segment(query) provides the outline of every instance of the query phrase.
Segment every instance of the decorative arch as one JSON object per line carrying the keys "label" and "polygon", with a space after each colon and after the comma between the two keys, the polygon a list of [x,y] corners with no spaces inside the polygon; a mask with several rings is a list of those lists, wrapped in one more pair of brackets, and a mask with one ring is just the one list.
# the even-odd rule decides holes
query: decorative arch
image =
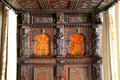
{"label": "decorative arch", "polygon": [[79,33],[74,33],[76,34],[72,34],[72,36],[70,38],[70,51],[71,55],[83,55],[85,52],[85,39],[83,35]]}
{"label": "decorative arch", "polygon": [[35,39],[35,47],[36,55],[42,56],[43,55],[49,55],[49,36],[45,34],[38,34]]}

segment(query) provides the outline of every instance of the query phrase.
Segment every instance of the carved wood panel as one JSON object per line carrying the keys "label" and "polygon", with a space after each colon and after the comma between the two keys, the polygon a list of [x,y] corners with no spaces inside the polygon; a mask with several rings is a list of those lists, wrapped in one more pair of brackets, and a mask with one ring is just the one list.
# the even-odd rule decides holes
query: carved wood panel
{"label": "carved wood panel", "polygon": [[78,68],[69,68],[69,72],[71,72],[67,75],[69,75],[69,80],[89,80],[88,77],[88,73],[87,75],[88,72],[86,68],[80,68],[76,67]]}
{"label": "carved wood panel", "polygon": [[54,18],[51,16],[33,16],[32,19],[32,23],[34,24],[47,23],[54,23]]}
{"label": "carved wood panel", "polygon": [[[43,12],[39,13],[41,12],[36,13],[32,12],[33,13],[26,13],[22,14],[23,19],[22,17],[20,24],[19,23],[18,34],[19,35],[18,42],[19,42],[18,47],[18,54],[21,56],[18,56],[18,63],[21,65],[18,71],[20,71],[20,74],[18,74],[19,80],[101,80],[103,79],[97,75],[101,75],[99,72],[99,62],[96,62],[101,59],[99,55],[98,56],[97,46],[98,34],[96,29],[97,25],[97,23],[95,26],[95,22],[99,22],[100,20],[94,15],[92,15],[96,13],[83,13],[85,12],[78,13],[72,12],[74,13],[67,13],[61,12],[55,13],[47,12],[49,13]],[[58,4],[58,7],[64,3],[57,3],[55,0],[53,8],[57,6],[56,4]],[[76,44],[75,46],[71,48],[71,44],[74,44],[72,43]],[[40,0],[40,4],[41,3],[45,3],[46,2],[41,2],[43,0]],[[79,36],[73,34],[80,34]],[[44,7],[48,9],[48,6]],[[73,49],[74,52],[70,51]],[[70,37],[72,36],[73,38]]]}
{"label": "carved wood panel", "polygon": [[84,65],[80,64],[82,65],[67,65],[64,67],[65,71],[64,76],[65,80],[92,80],[91,77],[91,70],[90,65],[88,65],[82,64]]}
{"label": "carved wood panel", "polygon": [[34,80],[54,80],[54,69],[52,67],[48,67],[42,66],[44,67],[34,67],[34,75],[33,73],[34,77]]}

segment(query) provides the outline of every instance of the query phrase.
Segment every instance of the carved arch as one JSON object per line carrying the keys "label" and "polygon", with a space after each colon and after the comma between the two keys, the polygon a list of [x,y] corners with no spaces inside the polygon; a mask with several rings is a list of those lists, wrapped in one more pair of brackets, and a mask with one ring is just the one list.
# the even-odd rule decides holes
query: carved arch
{"label": "carved arch", "polygon": [[79,33],[74,33],[76,34],[72,34],[70,38],[70,54],[73,55],[84,55],[85,53],[85,39],[84,35],[83,35]]}
{"label": "carved arch", "polygon": [[50,40],[48,35],[46,34],[38,34],[35,39],[35,47],[36,55],[40,56],[45,55],[49,55],[50,50],[49,49],[49,42]]}

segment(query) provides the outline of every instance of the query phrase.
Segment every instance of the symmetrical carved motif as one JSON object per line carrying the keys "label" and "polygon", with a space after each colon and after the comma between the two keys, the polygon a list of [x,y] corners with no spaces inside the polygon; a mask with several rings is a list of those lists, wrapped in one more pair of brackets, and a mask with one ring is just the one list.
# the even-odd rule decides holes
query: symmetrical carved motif
{"label": "symmetrical carved motif", "polygon": [[[18,63],[21,65],[19,71],[22,73],[18,74],[20,80],[102,80],[102,78],[98,75],[101,75],[101,70],[100,63],[98,63],[99,59],[101,59],[98,54],[98,47],[97,43],[98,39],[98,34],[96,29],[97,25],[94,24],[96,23],[100,23],[100,21],[98,18],[94,20],[92,19],[91,18],[96,18],[96,16],[92,15],[94,13],[82,13],[76,12],[70,13],[58,12],[54,13],[49,12],[49,13],[44,12],[41,12],[37,13],[30,13],[29,18],[22,18],[26,20],[21,20],[24,24],[19,25],[20,27],[20,47],[19,51],[21,56],[19,57],[18,58]],[[53,19],[56,21],[52,22],[52,20]],[[42,3],[42,0],[40,0],[40,3]],[[92,20],[86,20],[90,18]],[[28,25],[29,26],[22,26],[24,25]],[[77,6],[76,4],[76,10],[77,8],[78,4]],[[47,18],[46,16],[51,16]],[[46,24],[46,23],[50,23],[51,24]],[[88,22],[89,23],[91,24],[89,26]],[[29,25],[28,22],[27,21],[29,21]],[[46,0],[43,2],[44,3]],[[77,15],[78,17],[75,16]]]}

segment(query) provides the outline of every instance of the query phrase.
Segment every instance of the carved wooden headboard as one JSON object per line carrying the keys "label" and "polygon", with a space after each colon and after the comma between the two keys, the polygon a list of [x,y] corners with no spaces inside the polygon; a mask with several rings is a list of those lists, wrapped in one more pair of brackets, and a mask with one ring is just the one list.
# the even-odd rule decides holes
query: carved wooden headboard
{"label": "carved wooden headboard", "polygon": [[18,80],[70,80],[101,80],[101,68],[102,62],[100,61],[102,58],[102,53],[99,51],[101,50],[100,45],[100,33],[99,32],[102,27],[98,26],[101,25],[101,20],[99,14],[96,12],[28,12],[30,13],[26,12],[25,13],[19,14],[18,17],[18,30],[17,28],[18,34]]}

